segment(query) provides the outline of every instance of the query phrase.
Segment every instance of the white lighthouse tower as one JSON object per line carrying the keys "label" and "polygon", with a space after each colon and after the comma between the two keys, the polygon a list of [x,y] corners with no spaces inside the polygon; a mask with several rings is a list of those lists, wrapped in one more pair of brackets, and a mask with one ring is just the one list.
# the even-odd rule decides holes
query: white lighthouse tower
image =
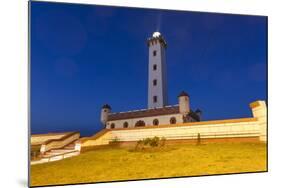
{"label": "white lighthouse tower", "polygon": [[166,42],[163,37],[159,32],[154,32],[151,38],[148,39],[149,57],[149,68],[148,75],[149,73],[148,84],[148,108],[161,108],[167,105],[168,103],[167,93],[166,68],[166,60],[165,51],[167,46]]}

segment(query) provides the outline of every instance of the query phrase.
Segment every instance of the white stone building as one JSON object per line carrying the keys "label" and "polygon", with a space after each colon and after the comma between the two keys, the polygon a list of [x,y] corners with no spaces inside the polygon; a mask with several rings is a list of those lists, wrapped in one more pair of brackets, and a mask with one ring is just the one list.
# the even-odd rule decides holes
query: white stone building
{"label": "white stone building", "polygon": [[157,126],[180,123],[200,121],[201,112],[200,110],[192,111],[190,108],[190,97],[186,92],[182,91],[178,97],[178,101],[179,101],[177,105],[168,105],[167,88],[166,63],[166,59],[165,55],[167,46],[166,42],[162,35],[158,32],[154,32],[151,38],[149,38],[147,42],[149,50],[149,61],[148,65],[149,69],[148,73],[148,108],[146,109],[123,112],[111,112],[111,107],[107,104],[102,107],[101,116],[101,121],[107,129],[126,128],[140,127],[145,126]]}

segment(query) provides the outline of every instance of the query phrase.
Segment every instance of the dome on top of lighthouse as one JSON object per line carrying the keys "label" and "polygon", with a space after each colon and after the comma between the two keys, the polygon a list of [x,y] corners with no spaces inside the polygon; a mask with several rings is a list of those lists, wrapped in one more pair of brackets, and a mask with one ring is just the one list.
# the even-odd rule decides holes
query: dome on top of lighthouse
{"label": "dome on top of lighthouse", "polygon": [[167,44],[161,33],[157,31],[155,31],[154,33],[153,31],[152,37],[148,38],[147,42],[148,46],[155,44],[156,44],[155,41],[160,41],[160,42],[166,49],[167,45]]}
{"label": "dome on top of lighthouse", "polygon": [[161,35],[161,33],[159,32],[154,32],[152,36],[155,37],[160,37]]}

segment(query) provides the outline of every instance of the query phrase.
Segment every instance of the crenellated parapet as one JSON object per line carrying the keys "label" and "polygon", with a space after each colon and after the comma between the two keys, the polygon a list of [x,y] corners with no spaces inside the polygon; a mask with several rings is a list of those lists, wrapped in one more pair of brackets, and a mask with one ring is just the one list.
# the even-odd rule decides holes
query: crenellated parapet
{"label": "crenellated parapet", "polygon": [[161,34],[159,35],[153,36],[149,38],[148,37],[147,43],[148,47],[149,47],[156,44],[160,43],[163,47],[167,48],[167,44],[163,36]]}

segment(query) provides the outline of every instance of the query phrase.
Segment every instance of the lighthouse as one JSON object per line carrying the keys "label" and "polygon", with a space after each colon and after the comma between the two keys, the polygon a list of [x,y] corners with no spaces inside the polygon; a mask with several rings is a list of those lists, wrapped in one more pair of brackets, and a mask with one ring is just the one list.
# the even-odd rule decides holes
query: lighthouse
{"label": "lighthouse", "polygon": [[165,107],[168,103],[167,88],[166,67],[166,52],[167,44],[163,36],[158,32],[154,32],[151,38],[149,38],[147,42],[148,46],[148,51],[149,55],[148,56],[149,60],[148,67],[148,108],[160,108]]}
{"label": "lighthouse", "polygon": [[132,128],[137,127],[153,126],[157,126],[181,123],[189,122],[193,122],[200,121],[201,117],[201,110],[192,111],[190,107],[190,99],[189,94],[183,91],[179,94],[178,99],[178,104],[168,105],[167,95],[167,91],[166,62],[166,54],[167,44],[163,36],[158,32],[154,32],[151,37],[147,39],[148,51],[148,109],[143,109],[120,112],[112,112],[111,107],[107,104],[102,107],[101,112],[101,121],[106,129]]}

